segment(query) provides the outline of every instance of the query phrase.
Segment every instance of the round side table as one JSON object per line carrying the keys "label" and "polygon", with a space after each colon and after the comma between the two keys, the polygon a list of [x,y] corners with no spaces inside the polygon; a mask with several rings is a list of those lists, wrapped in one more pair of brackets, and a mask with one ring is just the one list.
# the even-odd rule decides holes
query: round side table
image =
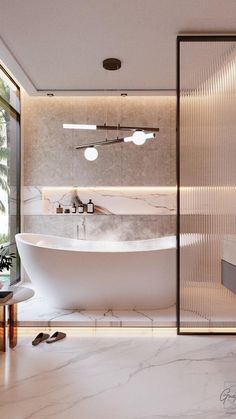
{"label": "round side table", "polygon": [[[9,343],[9,347],[14,348],[17,343],[17,304],[24,301],[29,299],[34,295],[34,291],[30,288],[19,286],[10,286],[6,291],[13,291],[13,297],[4,303],[0,303],[0,351],[6,352],[6,348],[7,340]],[[8,317],[7,314],[7,306],[8,308]],[[7,329],[8,331],[8,339],[7,336]]]}

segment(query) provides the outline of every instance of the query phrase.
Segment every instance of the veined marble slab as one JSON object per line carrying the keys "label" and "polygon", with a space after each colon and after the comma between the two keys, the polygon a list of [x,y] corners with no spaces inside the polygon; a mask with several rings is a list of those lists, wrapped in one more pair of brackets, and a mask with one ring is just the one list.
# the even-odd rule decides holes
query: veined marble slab
{"label": "veined marble slab", "polygon": [[41,215],[43,214],[42,193],[42,187],[38,186],[27,186],[23,187],[23,194],[22,192],[23,200],[23,209],[24,215]]}
{"label": "veined marble slab", "polygon": [[48,305],[44,298],[36,293],[34,297],[18,305],[18,325],[26,327],[35,327],[39,326],[46,327],[109,327],[176,327],[176,322],[175,305],[163,309],[149,310],[103,310],[67,310],[54,308]]}
{"label": "veined marble slab", "polygon": [[138,215],[176,215],[176,187],[110,187],[86,188],[29,186],[24,188],[24,215],[41,215],[56,214],[56,209],[60,203],[65,208],[71,208],[74,202],[78,205],[80,202],[87,203],[91,198],[95,206],[95,213],[100,214],[129,215],[129,214]]}
{"label": "veined marble slab", "polygon": [[[151,310],[147,309],[137,310],[67,310],[56,308],[49,306],[45,299],[34,287],[33,283],[25,283],[26,286],[36,290],[34,297],[18,305],[18,325],[26,327],[30,326],[35,327],[39,326],[46,327],[141,327],[176,327],[176,307],[174,305],[160,309]],[[236,295],[227,292],[221,284],[212,284],[190,283],[190,281],[182,291],[182,296],[185,303],[181,310],[181,320],[182,326],[189,327],[193,326],[206,327],[210,325],[215,327],[230,326],[234,327],[236,320]],[[210,313],[208,312],[209,304],[208,292],[207,287],[211,287],[211,293],[212,305]],[[191,305],[186,304],[185,293],[188,297]],[[201,301],[201,307],[199,307],[199,301]]]}

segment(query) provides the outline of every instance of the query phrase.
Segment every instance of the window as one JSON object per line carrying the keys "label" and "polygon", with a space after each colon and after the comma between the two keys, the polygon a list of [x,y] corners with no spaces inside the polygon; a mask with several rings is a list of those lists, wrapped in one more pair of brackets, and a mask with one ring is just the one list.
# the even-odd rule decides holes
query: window
{"label": "window", "polygon": [[[0,246],[3,246],[6,251],[12,253],[17,253],[15,241],[15,236],[20,230],[20,92],[19,88],[2,67],[0,65]],[[0,272],[0,280],[12,284],[20,280],[20,266],[19,255],[13,261],[13,266],[10,271],[6,271]]]}

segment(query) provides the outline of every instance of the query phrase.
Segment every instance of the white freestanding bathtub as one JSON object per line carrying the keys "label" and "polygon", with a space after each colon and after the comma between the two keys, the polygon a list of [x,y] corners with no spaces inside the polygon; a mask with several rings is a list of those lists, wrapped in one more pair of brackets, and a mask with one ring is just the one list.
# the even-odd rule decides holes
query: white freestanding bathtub
{"label": "white freestanding bathtub", "polygon": [[16,242],[22,263],[31,280],[46,298],[56,307],[71,309],[152,309],[169,307],[175,303],[176,296],[175,237],[171,236],[147,240],[115,242],[90,241],[70,239],[54,236],[22,233],[16,235]]}

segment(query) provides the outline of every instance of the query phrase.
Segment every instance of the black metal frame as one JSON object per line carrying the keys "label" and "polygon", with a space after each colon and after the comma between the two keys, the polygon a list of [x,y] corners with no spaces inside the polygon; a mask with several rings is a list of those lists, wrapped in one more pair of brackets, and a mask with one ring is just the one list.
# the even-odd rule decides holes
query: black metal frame
{"label": "black metal frame", "polygon": [[[18,128],[16,133],[18,141],[16,143],[16,154],[17,158],[16,165],[17,180],[16,185],[16,198],[17,196],[16,205],[16,226],[17,232],[21,232],[21,116],[20,112],[21,98],[21,92],[20,88],[12,77],[8,73],[6,69],[0,64],[0,69],[7,77],[16,87],[18,91],[19,95],[19,111],[16,109],[2,97],[0,97],[0,103],[4,109],[6,109],[15,119],[18,125],[17,126]],[[15,279],[11,284],[17,283],[21,281],[21,269],[20,258],[17,252],[16,262],[18,270],[18,275]],[[14,241],[11,245],[16,243]]]}
{"label": "black metal frame", "polygon": [[178,335],[236,335],[236,331],[234,332],[213,332],[215,331],[210,332],[206,331],[207,332],[193,332],[181,331],[180,322],[180,215],[180,163],[180,126],[180,46],[181,42],[217,42],[217,41],[221,42],[236,41],[236,35],[178,35],[177,38],[177,78],[176,82],[177,94],[177,104],[176,119],[177,123],[176,128],[176,166],[177,188],[177,208],[176,231],[177,241],[176,264],[177,273],[176,296],[176,310],[177,332]]}
{"label": "black metal frame", "polygon": [[118,131],[116,130],[127,131],[135,131],[154,132],[159,132],[159,128],[157,127],[148,127],[122,126],[119,123],[117,126],[107,125],[106,123],[103,125],[97,125],[96,128],[98,130],[104,130],[106,131],[111,130]]}
{"label": "black metal frame", "polygon": [[[109,140],[107,139],[102,141],[92,142],[87,144],[83,144],[75,147],[75,149],[82,150],[80,149],[85,149],[91,147],[98,147],[103,146],[116,144],[125,143],[125,138],[121,138],[117,137],[117,138]],[[155,133],[153,133],[153,138],[148,139],[155,139]],[[132,142],[131,139],[130,142]]]}

